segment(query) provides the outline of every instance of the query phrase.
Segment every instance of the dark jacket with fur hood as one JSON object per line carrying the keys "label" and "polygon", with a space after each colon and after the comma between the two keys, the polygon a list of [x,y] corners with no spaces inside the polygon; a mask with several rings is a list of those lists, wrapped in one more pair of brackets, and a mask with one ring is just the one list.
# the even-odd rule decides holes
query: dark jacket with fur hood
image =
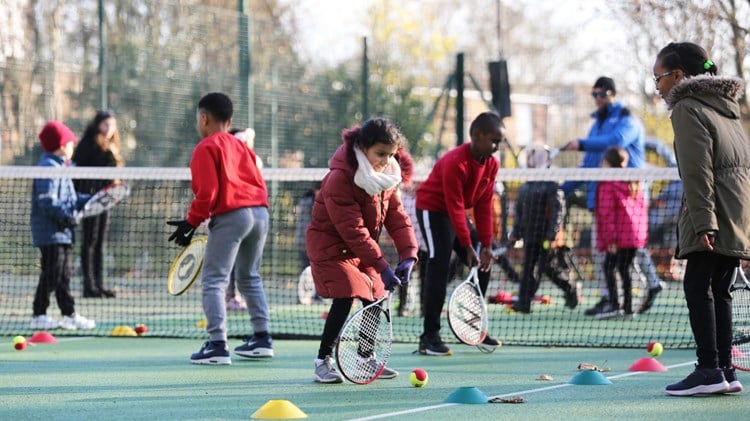
{"label": "dark jacket with fur hood", "polygon": [[688,253],[707,250],[699,243],[699,234],[708,231],[716,231],[714,250],[718,254],[746,259],[750,258],[750,144],[741,122],[738,99],[744,91],[744,82],[736,78],[702,75],[686,79],[672,88],[665,100],[672,111],[671,118],[675,136],[674,144],[680,175],[684,183],[684,191],[678,227],[679,244],[676,257],[684,258]]}

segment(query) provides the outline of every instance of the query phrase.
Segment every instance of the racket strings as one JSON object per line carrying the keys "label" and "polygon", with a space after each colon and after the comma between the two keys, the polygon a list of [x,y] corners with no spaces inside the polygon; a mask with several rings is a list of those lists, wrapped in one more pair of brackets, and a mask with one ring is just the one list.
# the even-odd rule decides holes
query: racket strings
{"label": "racket strings", "polygon": [[171,295],[179,295],[183,293],[191,286],[202,270],[202,261],[205,249],[206,242],[204,238],[199,238],[193,240],[178,256],[173,263],[169,274],[167,288]]}
{"label": "racket strings", "polygon": [[387,315],[379,306],[365,308],[352,316],[345,326],[340,336],[337,348],[337,359],[341,372],[350,381],[361,384],[368,383],[376,379],[383,370],[391,352],[391,330]]}
{"label": "racket strings", "polygon": [[732,312],[733,336],[732,341],[733,347],[732,356],[733,364],[737,367],[744,370],[750,370],[750,290],[743,288],[732,292]]}
{"label": "racket strings", "polygon": [[109,209],[130,195],[130,191],[129,186],[123,184],[119,184],[105,189],[94,194],[85,204],[83,212],[83,216],[94,216],[103,212]]}
{"label": "racket strings", "polygon": [[358,355],[363,358],[368,358],[373,356],[377,337],[380,326],[381,311],[377,308],[368,308],[363,311],[363,315],[359,334]]}
{"label": "racket strings", "polygon": [[481,297],[474,287],[468,284],[461,284],[453,294],[453,298],[449,306],[449,319],[451,327],[458,338],[467,343],[478,343],[483,339],[484,333],[484,306]]}

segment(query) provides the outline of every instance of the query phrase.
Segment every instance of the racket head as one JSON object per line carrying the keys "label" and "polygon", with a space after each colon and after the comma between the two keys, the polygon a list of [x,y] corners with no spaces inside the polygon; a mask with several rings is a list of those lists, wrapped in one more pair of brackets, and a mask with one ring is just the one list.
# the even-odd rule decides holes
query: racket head
{"label": "racket head", "polygon": [[359,384],[368,384],[377,379],[383,372],[390,357],[392,346],[392,328],[390,291],[385,296],[379,300],[358,310],[348,318],[339,336],[336,348],[336,358],[338,366],[343,376],[352,383]]}
{"label": "racket head", "polygon": [[298,283],[298,299],[300,304],[307,305],[311,305],[312,303],[315,292],[314,280],[312,274],[310,265],[308,266],[300,273]]}
{"label": "racket head", "polygon": [[85,204],[80,214],[81,218],[96,216],[110,209],[130,195],[130,187],[124,183],[113,183],[95,193]]}
{"label": "racket head", "polygon": [[483,342],[487,334],[488,326],[488,318],[486,305],[478,283],[477,272],[476,267],[471,270],[468,278],[455,288],[450,297],[447,312],[447,317],[450,328],[458,340],[467,345],[475,346]]}
{"label": "racket head", "polygon": [[169,293],[174,296],[179,296],[189,289],[201,273],[205,248],[207,241],[207,237],[199,237],[193,239],[190,244],[182,249],[182,250],[174,260],[170,268],[167,281],[167,289]]}
{"label": "racket head", "polygon": [[545,145],[544,148],[548,153],[548,159],[550,162],[554,160],[560,153],[562,149],[558,148],[552,147]]}
{"label": "racket head", "polygon": [[732,358],[733,366],[738,369],[744,371],[750,371],[750,283],[745,276],[741,267],[738,267],[735,272],[735,279],[730,288],[730,292],[732,296]]}

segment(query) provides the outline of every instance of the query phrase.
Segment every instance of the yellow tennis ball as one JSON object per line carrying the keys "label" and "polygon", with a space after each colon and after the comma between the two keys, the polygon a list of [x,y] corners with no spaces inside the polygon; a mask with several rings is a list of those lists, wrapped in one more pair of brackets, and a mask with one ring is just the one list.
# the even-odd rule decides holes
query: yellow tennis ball
{"label": "yellow tennis ball", "polygon": [[18,335],[19,336],[15,336],[12,340],[12,343],[14,346],[18,344],[18,343],[25,342],[26,340],[24,336]]}
{"label": "yellow tennis ball", "polygon": [[649,354],[654,357],[656,357],[660,356],[663,352],[663,345],[659,342],[655,342],[651,345],[650,343],[650,349],[648,349]]}
{"label": "yellow tennis ball", "polygon": [[418,368],[413,370],[410,374],[409,379],[412,386],[420,388],[425,386],[427,384],[429,377],[427,373],[424,369]]}

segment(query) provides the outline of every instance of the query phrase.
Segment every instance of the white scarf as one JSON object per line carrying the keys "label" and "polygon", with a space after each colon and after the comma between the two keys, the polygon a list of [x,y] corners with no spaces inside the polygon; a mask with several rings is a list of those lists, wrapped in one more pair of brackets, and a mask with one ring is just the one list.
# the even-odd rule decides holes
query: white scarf
{"label": "white scarf", "polygon": [[401,170],[395,158],[391,157],[386,168],[383,172],[376,172],[365,155],[358,146],[354,145],[353,148],[358,162],[358,166],[354,178],[354,183],[365,191],[370,195],[378,194],[385,190],[391,189],[396,186],[402,181],[401,176]]}

